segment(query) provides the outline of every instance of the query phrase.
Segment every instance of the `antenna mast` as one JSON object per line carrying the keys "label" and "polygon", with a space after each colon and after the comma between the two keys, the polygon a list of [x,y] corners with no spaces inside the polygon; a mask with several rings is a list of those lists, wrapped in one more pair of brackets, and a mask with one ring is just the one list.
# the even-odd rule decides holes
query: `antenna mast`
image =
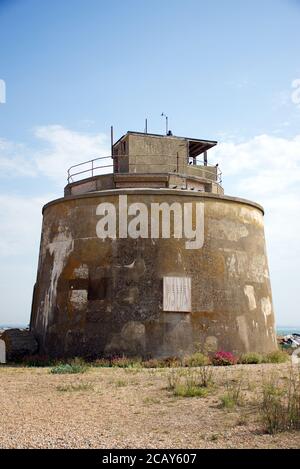
{"label": "antenna mast", "polygon": [[163,113],[162,112],[161,117],[165,117],[166,121],[166,135],[168,135],[168,116]]}

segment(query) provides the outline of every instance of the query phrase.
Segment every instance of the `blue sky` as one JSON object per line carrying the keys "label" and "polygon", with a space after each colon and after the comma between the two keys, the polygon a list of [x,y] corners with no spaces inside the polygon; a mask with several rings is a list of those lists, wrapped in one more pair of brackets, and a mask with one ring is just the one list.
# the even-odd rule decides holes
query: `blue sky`
{"label": "blue sky", "polygon": [[300,0],[121,0],[0,0],[0,79],[5,80],[7,91],[5,104],[0,104],[0,198],[2,217],[0,224],[0,284],[1,296],[0,323],[29,322],[32,286],[35,276],[41,220],[40,210],[43,203],[62,194],[66,168],[73,163],[109,152],[109,128],[114,123],[116,138],[128,130],[143,130],[145,116],[151,132],[163,132],[164,128],[161,112],[167,113],[174,134],[219,140],[220,144],[212,154],[212,162],[218,161],[224,173],[224,185],[226,194],[252,198],[266,207],[266,228],[275,310],[280,324],[300,324],[300,315],[297,296],[300,255],[298,244],[300,201],[298,190],[300,179],[300,92],[300,5]]}

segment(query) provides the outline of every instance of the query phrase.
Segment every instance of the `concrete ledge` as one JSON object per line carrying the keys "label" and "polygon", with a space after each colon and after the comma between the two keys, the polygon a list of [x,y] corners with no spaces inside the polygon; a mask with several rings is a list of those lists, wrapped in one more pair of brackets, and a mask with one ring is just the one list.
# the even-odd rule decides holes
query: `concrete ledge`
{"label": "concrete ledge", "polygon": [[144,194],[147,195],[170,195],[196,197],[204,199],[213,199],[216,201],[224,201],[243,204],[241,205],[248,205],[259,210],[264,214],[264,210],[262,206],[255,202],[246,199],[209,193],[203,192],[197,192],[190,190],[183,190],[164,188],[159,189],[139,188],[128,188],[124,189],[117,189],[96,191],[74,196],[68,196],[56,199],[45,204],[42,210],[42,214],[50,206],[69,201],[74,200],[88,198],[106,197],[120,195]]}
{"label": "concrete ledge", "polygon": [[[67,196],[80,195],[86,193],[103,190],[108,190],[122,188],[143,188],[141,187],[150,188],[167,188],[170,184],[171,178],[182,178],[185,180],[194,180],[203,183],[207,186],[212,187],[212,183],[219,186],[222,192],[216,191],[214,192],[223,194],[223,190],[216,177],[205,177],[204,170],[199,167],[196,171],[192,171],[193,167],[191,166],[186,166],[186,171],[157,173],[144,173],[140,172],[136,173],[109,173],[100,175],[96,175],[91,177],[68,183],[64,189],[64,195]],[[210,170],[206,173],[214,174]],[[214,166],[212,169],[216,169]],[[209,192],[212,190],[206,190]]]}
{"label": "concrete ledge", "polygon": [[151,174],[149,173],[145,174],[141,173],[118,173],[114,174],[114,180],[115,182],[124,181],[143,181],[147,182],[156,181],[160,181],[167,182],[169,178],[169,174],[159,174],[155,173]]}

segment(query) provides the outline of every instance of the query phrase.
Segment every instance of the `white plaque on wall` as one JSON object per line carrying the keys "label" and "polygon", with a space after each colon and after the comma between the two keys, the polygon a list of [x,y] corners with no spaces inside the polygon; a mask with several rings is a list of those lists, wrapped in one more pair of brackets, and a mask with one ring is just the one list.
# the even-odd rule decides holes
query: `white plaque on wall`
{"label": "white plaque on wall", "polygon": [[163,310],[173,312],[191,312],[191,277],[163,277]]}

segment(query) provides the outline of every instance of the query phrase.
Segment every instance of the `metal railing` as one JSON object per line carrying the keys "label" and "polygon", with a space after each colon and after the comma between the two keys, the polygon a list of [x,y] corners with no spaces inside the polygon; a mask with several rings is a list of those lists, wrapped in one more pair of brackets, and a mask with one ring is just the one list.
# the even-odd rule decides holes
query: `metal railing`
{"label": "metal railing", "polygon": [[[96,170],[100,169],[109,168],[113,168],[113,164],[105,165],[106,164],[100,165],[95,164],[96,161],[111,159],[113,157],[109,156],[105,156],[107,157],[100,157],[89,160],[72,166],[67,170],[68,178],[67,176],[68,183],[75,182],[73,178],[76,176],[81,175],[87,173],[91,173],[91,177],[93,177]],[[90,164],[90,166],[88,169],[79,171],[77,172],[72,172],[73,168],[77,168]]]}
{"label": "metal railing", "polygon": [[[123,155],[118,155],[118,158],[114,158],[111,156],[98,157],[72,166],[67,170],[67,178],[68,184],[85,178],[81,177],[75,181],[74,178],[88,174],[90,175],[85,177],[92,177],[103,174],[110,174],[102,171],[111,168],[113,172],[119,174],[119,163],[117,159],[126,157]],[[153,155],[151,158],[151,162],[136,162],[128,164],[128,173],[133,173],[138,171],[130,171],[130,168],[135,169],[140,166],[144,168],[146,166],[160,166],[164,167],[164,172],[174,173],[182,171],[182,163],[180,163],[178,156],[176,163],[167,163],[161,162],[163,158],[174,158],[174,155]],[[205,166],[203,160],[198,158],[194,159],[189,158],[185,166],[192,168],[197,168],[202,175],[203,172],[205,178],[212,180],[212,176],[215,176],[214,181],[221,185],[222,181],[222,173],[218,166]],[[136,157],[149,157],[149,155],[133,155]],[[88,168],[78,171],[76,170],[83,167],[88,164]],[[212,170],[206,169],[206,167],[211,169],[216,168],[216,174]],[[112,164],[107,164],[108,160],[113,160]],[[154,161],[155,158],[159,158],[159,162]]]}

